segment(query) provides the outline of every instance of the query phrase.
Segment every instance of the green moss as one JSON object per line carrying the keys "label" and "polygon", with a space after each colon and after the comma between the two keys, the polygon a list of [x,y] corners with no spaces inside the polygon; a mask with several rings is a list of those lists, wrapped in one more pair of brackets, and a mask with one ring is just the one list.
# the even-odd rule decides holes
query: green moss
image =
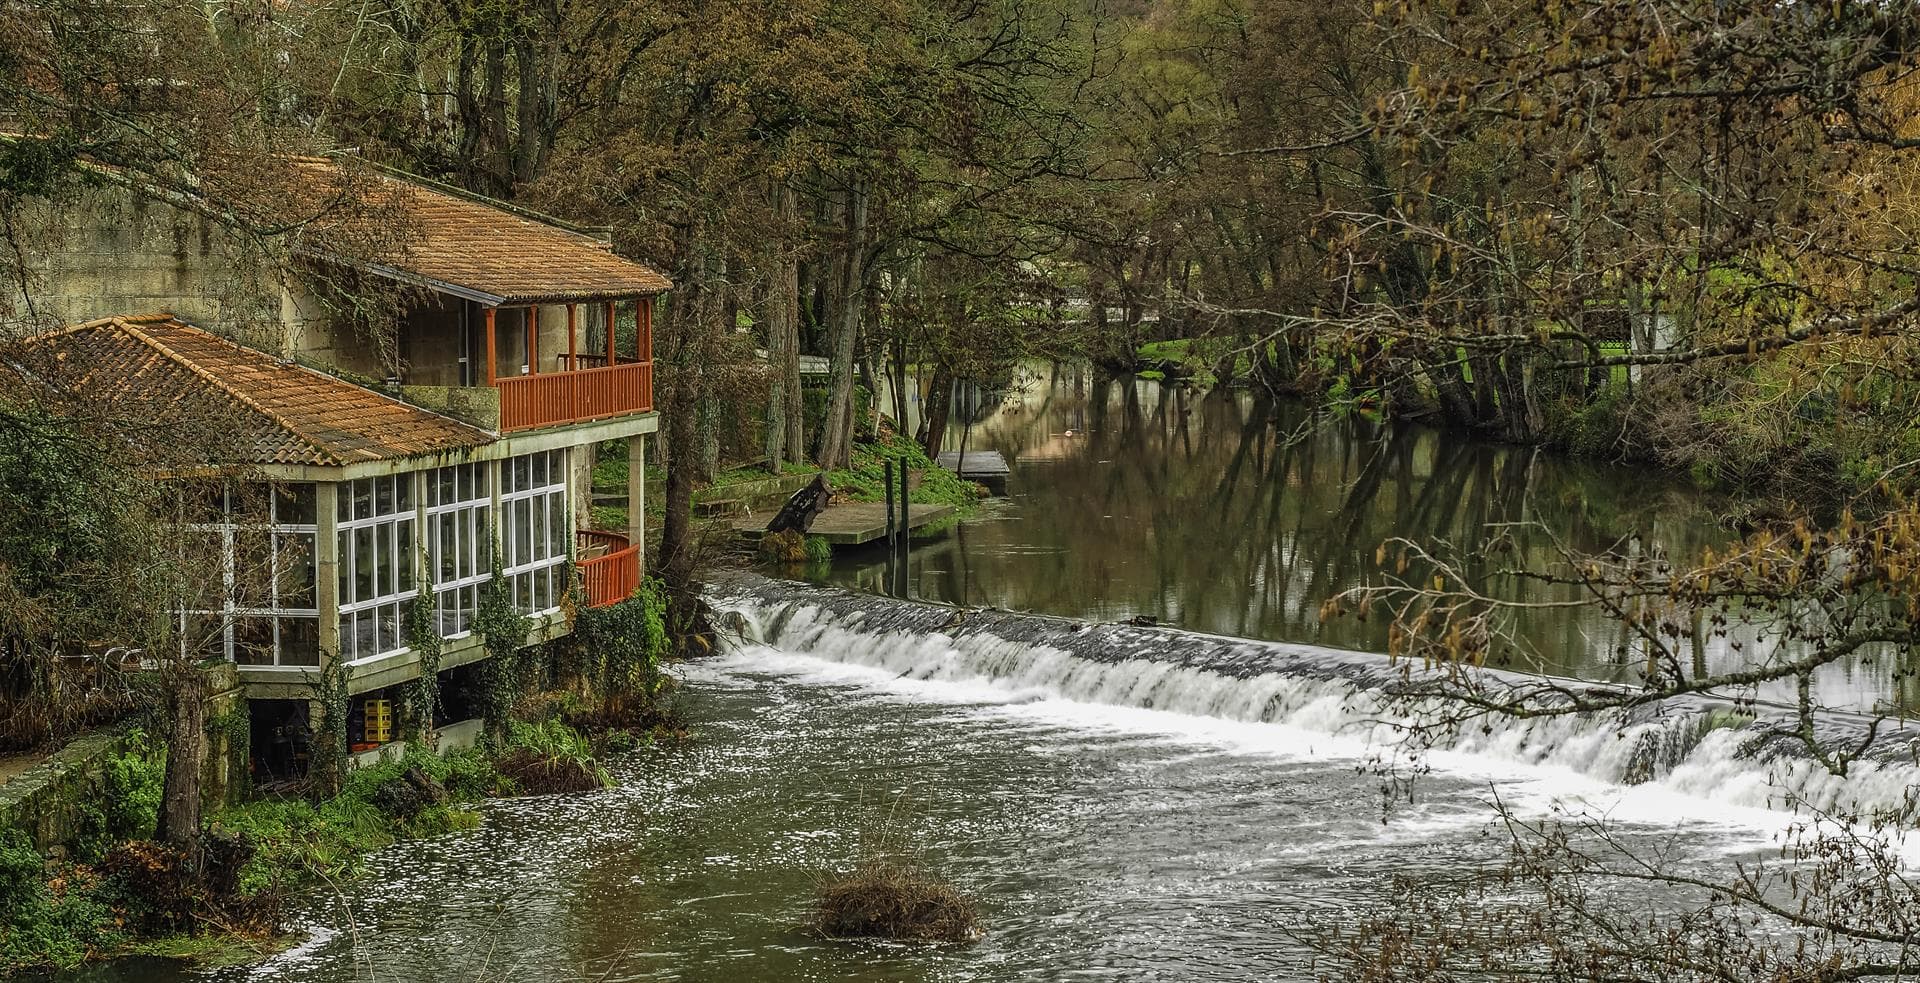
{"label": "green moss", "polygon": [[885,465],[889,460],[921,472],[920,485],[910,492],[910,501],[919,504],[949,504],[966,513],[977,506],[980,497],[980,486],[936,465],[913,439],[895,435],[882,440],[854,445],[851,467],[829,472],[828,478],[836,496],[852,501],[882,501],[885,497]]}

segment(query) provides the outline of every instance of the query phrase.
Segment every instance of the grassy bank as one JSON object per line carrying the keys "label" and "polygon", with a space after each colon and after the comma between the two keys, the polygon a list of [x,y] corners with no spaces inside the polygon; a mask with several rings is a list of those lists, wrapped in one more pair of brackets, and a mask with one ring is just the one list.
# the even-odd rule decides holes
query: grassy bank
{"label": "grassy bank", "polygon": [[198,864],[188,863],[185,854],[152,840],[165,768],[164,749],[143,738],[106,763],[113,791],[88,817],[87,830],[56,856],[42,856],[19,830],[0,831],[0,977],[35,969],[70,968],[91,960],[142,954],[216,961],[253,956],[277,947],[280,903],[292,891],[355,877],[369,854],[394,842],[475,828],[482,818],[471,806],[485,798],[602,787],[610,781],[594,757],[594,743],[556,718],[533,723],[514,721],[502,740],[440,756],[415,748],[399,759],[351,772],[338,795],[320,800],[296,797],[258,799],[208,816]]}
{"label": "grassy bank", "polygon": [[918,483],[910,485],[909,500],[917,504],[947,504],[955,507],[957,516],[971,512],[986,494],[983,487],[934,464],[917,442],[906,436],[893,433],[884,426],[875,440],[857,443],[853,446],[850,467],[829,471],[828,477],[837,497],[852,501],[870,502],[885,500],[885,466],[890,460],[896,469],[903,466],[919,475]]}

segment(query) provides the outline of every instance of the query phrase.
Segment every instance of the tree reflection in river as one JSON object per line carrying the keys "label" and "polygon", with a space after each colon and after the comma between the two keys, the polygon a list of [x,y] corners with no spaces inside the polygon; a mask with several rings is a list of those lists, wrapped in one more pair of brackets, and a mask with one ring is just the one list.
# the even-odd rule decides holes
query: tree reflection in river
{"label": "tree reflection in river", "polygon": [[[1384,573],[1375,558],[1381,545],[1395,536],[1475,545],[1494,535],[1510,535],[1516,561],[1545,566],[1560,550],[1661,549],[1686,557],[1727,539],[1705,497],[1680,484],[1624,468],[1592,465],[1413,425],[1383,423],[1364,413],[1314,414],[1299,406],[1260,407],[1246,394],[1199,395],[1185,388],[1042,369],[1018,380],[1004,403],[971,428],[968,448],[1001,451],[1015,468],[1011,497],[945,536],[917,542],[912,581],[917,597],[1108,620],[1146,614],[1189,629],[1385,652],[1386,620],[1320,622],[1319,607],[1330,595]],[[1631,668],[1618,656],[1623,630],[1594,611],[1545,608],[1522,612],[1515,628],[1540,657],[1526,667],[1611,679],[1627,678]],[[841,555],[823,579],[880,590],[885,555],[877,550]],[[1571,600],[1573,589],[1520,584],[1482,565],[1472,570],[1487,593],[1530,601]],[[1696,657],[1712,664],[1741,657],[1724,643],[1702,646]],[[1860,680],[1834,682],[1858,696]]]}

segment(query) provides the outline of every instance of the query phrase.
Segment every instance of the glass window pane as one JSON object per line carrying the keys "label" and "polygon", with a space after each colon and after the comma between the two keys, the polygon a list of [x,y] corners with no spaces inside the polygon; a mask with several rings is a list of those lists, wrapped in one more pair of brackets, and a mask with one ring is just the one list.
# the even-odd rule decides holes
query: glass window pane
{"label": "glass window pane", "polygon": [[356,633],[357,616],[350,614],[342,614],[339,619],[339,658],[344,661],[351,661],[357,658],[356,651],[357,638]]}
{"label": "glass window pane", "polygon": [[439,582],[446,582],[456,578],[456,556],[459,552],[456,524],[462,517],[458,511],[449,511],[439,515],[437,522],[437,536],[433,545],[434,555],[434,565],[438,572]]}
{"label": "glass window pane", "polygon": [[389,524],[382,524],[373,528],[376,561],[373,597],[389,596],[395,592],[394,567],[395,562],[393,534],[393,526]]}
{"label": "glass window pane", "polygon": [[509,560],[510,565],[518,565],[528,562],[531,552],[532,533],[530,503],[526,498],[515,501],[512,512],[513,545]]}
{"label": "glass window pane", "polygon": [[416,556],[413,538],[414,523],[410,520],[403,520],[397,523],[397,535],[398,547],[395,561],[398,569],[397,583],[399,592],[406,593],[415,590],[415,570]]}
{"label": "glass window pane", "polygon": [[313,556],[314,535],[310,533],[282,533],[275,535],[279,569],[278,608],[311,608],[315,606],[315,567]]}
{"label": "glass window pane", "polygon": [[277,524],[286,525],[296,524],[303,525],[315,523],[315,486],[310,483],[297,483],[284,483],[276,486],[274,501],[274,520]]}
{"label": "glass window pane", "polygon": [[374,479],[375,487],[375,514],[384,516],[392,514],[395,510],[394,499],[394,485],[395,479],[391,476]]}
{"label": "glass window pane", "polygon": [[263,528],[241,527],[234,530],[235,549],[234,584],[234,595],[236,606],[261,610],[270,607],[273,570],[273,562],[270,534]]}
{"label": "glass window pane", "polygon": [[376,553],[373,527],[363,527],[354,531],[354,554],[355,588],[353,596],[354,601],[368,600],[377,596],[375,575]]}
{"label": "glass window pane", "polygon": [[372,514],[373,500],[373,481],[368,479],[362,479],[352,483],[353,497],[353,518],[358,519],[370,518]]}
{"label": "glass window pane", "polygon": [[338,572],[338,603],[343,605],[350,603],[355,599],[352,589],[353,562],[350,547],[350,533],[344,529],[337,533],[337,549],[336,564]]}
{"label": "glass window pane", "polygon": [[318,652],[318,624],[315,618],[283,617],[279,619],[279,665],[314,666],[319,665]]}
{"label": "glass window pane", "polygon": [[566,555],[566,530],[567,526],[565,512],[566,495],[562,494],[549,494],[548,499],[548,512],[549,556],[560,557]]}
{"label": "glass window pane", "polygon": [[401,512],[410,512],[415,509],[414,492],[415,474],[401,474],[396,477],[396,490],[397,510]]}
{"label": "glass window pane", "polygon": [[472,576],[474,572],[474,513],[470,510],[462,510],[457,516],[455,525],[456,539],[453,551],[456,576],[463,579]]}
{"label": "glass window pane", "polygon": [[350,483],[341,482],[336,485],[336,519],[341,522],[351,521],[352,515],[351,509],[352,501],[352,487]]}
{"label": "glass window pane", "polygon": [[530,487],[531,479],[532,465],[528,456],[521,456],[513,460],[514,483],[509,487],[515,490],[524,490]]}

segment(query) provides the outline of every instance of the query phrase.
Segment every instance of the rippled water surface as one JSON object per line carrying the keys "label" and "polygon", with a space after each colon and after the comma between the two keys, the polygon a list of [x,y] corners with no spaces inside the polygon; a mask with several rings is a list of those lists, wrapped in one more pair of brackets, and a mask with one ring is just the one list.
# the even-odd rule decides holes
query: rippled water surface
{"label": "rippled water surface", "polygon": [[[1312,979],[1314,927],[1346,922],[1355,906],[1390,898],[1395,875],[1444,878],[1497,858],[1505,847],[1487,825],[1493,789],[1525,812],[1558,802],[1622,815],[1630,835],[1675,836],[1673,797],[1657,790],[1631,792],[1559,772],[1456,760],[1424,780],[1417,803],[1383,814],[1381,788],[1355,747],[1337,736],[907,680],[855,666],[753,648],[690,673],[698,738],[687,750],[642,752],[614,763],[622,787],[593,795],[489,803],[482,829],[382,850],[361,881],[305,899],[300,915],[315,940],[262,966],[218,972],[218,980],[1167,980]],[[802,931],[815,879],[863,854],[875,837],[914,849],[979,900],[988,935],[972,947],[920,950],[822,943]],[[1680,854],[1714,864],[1767,844],[1769,815],[1702,808],[1679,839]]]}

